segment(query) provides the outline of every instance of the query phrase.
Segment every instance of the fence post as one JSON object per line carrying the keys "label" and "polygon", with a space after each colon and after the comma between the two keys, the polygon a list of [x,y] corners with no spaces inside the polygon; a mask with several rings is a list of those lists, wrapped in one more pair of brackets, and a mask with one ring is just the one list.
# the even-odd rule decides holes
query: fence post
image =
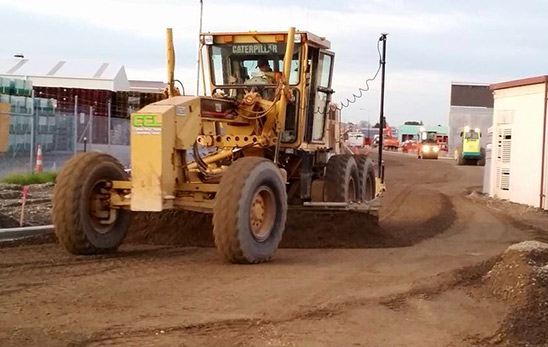
{"label": "fence post", "polygon": [[35,128],[34,130],[35,123],[34,119],[35,115],[35,97],[34,90],[33,90],[31,95],[32,101],[32,105],[30,117],[30,149],[30,157],[29,168],[31,173],[34,171],[33,166],[34,153],[35,135]]}
{"label": "fence post", "polygon": [[90,150],[92,149],[93,137],[93,108],[91,105],[89,109],[90,114],[89,127],[90,125],[89,130],[90,137],[89,140]]}
{"label": "fence post", "polygon": [[107,107],[107,138],[108,150],[110,154],[111,136],[111,101],[109,100]]}
{"label": "fence post", "polygon": [[78,135],[78,96],[76,95],[74,99],[74,137],[73,142],[74,150],[74,154],[77,154],[77,147],[78,139],[77,141]]}

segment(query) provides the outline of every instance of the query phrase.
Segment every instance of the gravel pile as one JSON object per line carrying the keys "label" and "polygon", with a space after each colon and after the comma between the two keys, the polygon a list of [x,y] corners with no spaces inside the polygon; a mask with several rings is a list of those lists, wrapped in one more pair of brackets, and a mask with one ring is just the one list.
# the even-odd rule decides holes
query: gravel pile
{"label": "gravel pile", "polygon": [[511,311],[504,320],[499,330],[491,342],[506,346],[548,346],[548,244],[535,241],[526,241],[511,246],[502,254],[500,259],[486,275],[485,280],[491,291],[494,295],[510,303]]}

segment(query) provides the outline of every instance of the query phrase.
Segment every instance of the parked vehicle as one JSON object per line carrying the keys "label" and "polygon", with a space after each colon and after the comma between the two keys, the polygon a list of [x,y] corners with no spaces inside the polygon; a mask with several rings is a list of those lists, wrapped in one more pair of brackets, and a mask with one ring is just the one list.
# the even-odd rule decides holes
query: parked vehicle
{"label": "parked vehicle", "polygon": [[366,137],[365,136],[362,132],[358,131],[358,132],[347,132],[348,138],[346,142],[348,146],[359,147],[364,147],[366,141]]}
{"label": "parked vehicle", "polygon": [[384,129],[383,138],[383,148],[386,150],[393,150],[397,151],[399,147],[399,141],[397,137],[393,135],[393,133],[392,129],[387,122]]}

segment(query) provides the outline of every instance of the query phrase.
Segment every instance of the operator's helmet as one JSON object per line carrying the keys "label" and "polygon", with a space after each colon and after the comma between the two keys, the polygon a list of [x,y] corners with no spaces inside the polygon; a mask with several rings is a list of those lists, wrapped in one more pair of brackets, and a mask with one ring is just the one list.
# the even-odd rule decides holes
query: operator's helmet
{"label": "operator's helmet", "polygon": [[271,68],[270,66],[267,58],[265,57],[260,57],[258,60],[257,67],[260,69],[264,67],[267,67],[269,72],[270,70],[271,72]]}

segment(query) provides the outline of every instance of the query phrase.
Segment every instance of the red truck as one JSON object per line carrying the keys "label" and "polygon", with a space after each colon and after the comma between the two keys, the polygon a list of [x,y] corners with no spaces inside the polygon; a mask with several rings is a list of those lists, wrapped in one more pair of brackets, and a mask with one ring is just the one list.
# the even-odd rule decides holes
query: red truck
{"label": "red truck", "polygon": [[399,147],[399,142],[398,138],[393,136],[392,130],[388,123],[386,123],[383,136],[384,137],[383,142],[383,148],[386,150],[393,150],[397,151]]}

